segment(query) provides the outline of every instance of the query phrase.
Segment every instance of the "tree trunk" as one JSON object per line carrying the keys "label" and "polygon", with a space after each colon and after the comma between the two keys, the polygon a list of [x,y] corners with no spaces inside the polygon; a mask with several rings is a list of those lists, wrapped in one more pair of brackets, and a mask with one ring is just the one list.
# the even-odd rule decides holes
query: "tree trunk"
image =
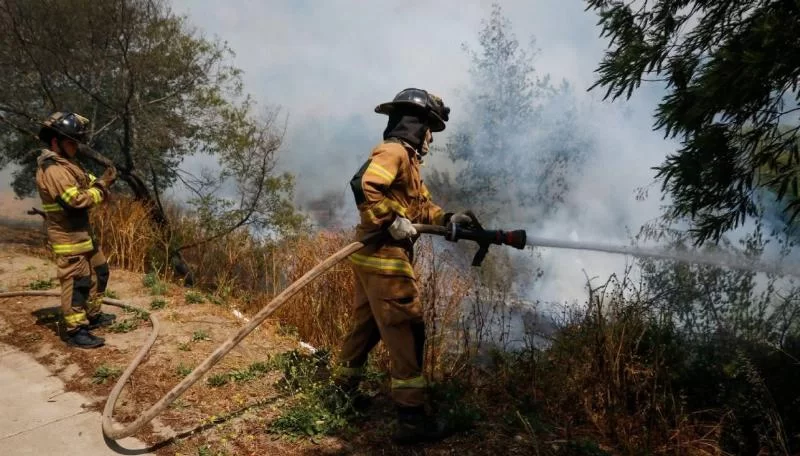
{"label": "tree trunk", "polygon": [[[161,206],[154,201],[149,190],[143,180],[134,172],[128,169],[124,169],[120,171],[120,179],[126,182],[133,192],[136,199],[144,203],[148,209],[148,213],[152,219],[162,231],[170,238],[172,231],[169,221]],[[186,286],[192,286],[194,282],[191,270],[179,251],[169,247],[168,254],[170,263],[173,269],[183,280]],[[92,160],[106,167],[114,166],[113,162],[102,154],[87,146],[81,145],[80,150],[83,155]]]}

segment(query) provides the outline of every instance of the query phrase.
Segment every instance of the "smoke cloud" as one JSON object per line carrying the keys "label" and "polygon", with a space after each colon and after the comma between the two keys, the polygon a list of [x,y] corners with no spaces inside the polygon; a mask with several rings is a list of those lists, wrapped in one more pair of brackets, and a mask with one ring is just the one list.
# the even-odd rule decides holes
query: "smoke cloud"
{"label": "smoke cloud", "polygon": [[[391,99],[402,88],[419,86],[440,94],[452,109],[450,126],[466,122],[470,60],[459,44],[478,50],[478,34],[491,12],[491,1],[404,2],[402,8],[390,1],[360,2],[344,0],[320,3],[286,1],[205,3],[173,0],[175,11],[184,14],[206,34],[216,35],[227,41],[237,54],[235,64],[245,71],[245,86],[260,102],[280,105],[289,115],[289,127],[279,166],[297,175],[297,201],[302,208],[312,211],[319,223],[346,226],[357,223],[357,215],[347,183],[374,145],[380,141],[386,118],[373,113],[374,105]],[[603,103],[601,90],[587,92],[605,46],[595,25],[596,17],[584,11],[580,2],[544,0],[533,2],[503,1],[503,12],[522,45],[534,36],[539,53],[533,63],[539,75],[549,75],[553,81],[566,80],[573,88],[576,124],[593,145],[581,168],[571,175],[570,190],[563,203],[544,220],[534,220],[535,214],[509,208],[506,219],[538,235],[578,240],[627,244],[640,225],[660,215],[659,191],[654,187],[645,201],[636,201],[636,189],[652,184],[653,170],[676,145],[652,130],[652,112],[661,93],[659,87],[645,88],[628,102]],[[620,270],[630,259],[606,254],[552,250],[541,251],[545,275],[532,292],[540,300],[566,301],[583,299],[585,275],[601,277]],[[423,173],[451,167],[442,153],[433,155]],[[451,126],[435,140],[442,145],[454,130]],[[547,137],[549,132],[531,131],[531,136]]]}

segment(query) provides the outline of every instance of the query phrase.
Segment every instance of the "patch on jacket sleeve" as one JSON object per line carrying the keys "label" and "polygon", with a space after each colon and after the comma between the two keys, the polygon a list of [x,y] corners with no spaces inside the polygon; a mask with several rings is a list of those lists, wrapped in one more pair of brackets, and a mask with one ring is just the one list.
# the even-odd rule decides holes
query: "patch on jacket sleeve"
{"label": "patch on jacket sleeve", "polygon": [[350,182],[350,185],[354,195],[355,201],[357,206],[367,202],[366,194],[365,196],[362,185],[362,178],[373,159],[368,159],[364,164],[353,177]]}

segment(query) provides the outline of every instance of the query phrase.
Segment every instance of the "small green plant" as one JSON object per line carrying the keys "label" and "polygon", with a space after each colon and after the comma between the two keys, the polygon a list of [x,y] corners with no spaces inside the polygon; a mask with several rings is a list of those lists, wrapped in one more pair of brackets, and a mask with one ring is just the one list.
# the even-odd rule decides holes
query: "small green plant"
{"label": "small green plant", "polygon": [[115,333],[126,333],[134,330],[138,328],[139,320],[134,318],[135,319],[126,319],[116,322],[108,327],[108,331]]}
{"label": "small green plant", "polygon": [[177,366],[176,370],[176,374],[180,377],[182,378],[187,376],[188,375],[193,371],[193,367],[187,366],[186,366],[182,363]]}
{"label": "small green plant", "polygon": [[106,289],[104,293],[104,296],[112,299],[118,299],[118,294],[114,291],[110,289]]}
{"label": "small green plant", "polygon": [[265,375],[270,370],[270,366],[266,363],[260,362],[254,362],[245,369],[234,370],[230,371],[228,375],[230,379],[238,383],[250,381]]}
{"label": "small green plant", "polygon": [[192,341],[211,341],[211,337],[210,336],[206,330],[201,329],[193,332],[192,337]]}
{"label": "small green plant", "polygon": [[156,298],[151,301],[150,305],[150,309],[153,310],[157,310],[165,308],[167,304],[166,300],[165,300],[161,298]]}
{"label": "small green plant", "polygon": [[181,342],[179,343],[178,344],[178,349],[181,351],[191,351],[191,346],[189,342]]}
{"label": "small green plant", "polygon": [[224,385],[228,383],[229,379],[228,374],[223,373],[221,374],[217,374],[213,375],[209,378],[207,382],[209,386],[214,387],[219,387]]}
{"label": "small green plant", "polygon": [[92,378],[92,383],[97,384],[104,384],[108,381],[116,379],[121,374],[122,370],[119,368],[109,366],[105,364],[101,364],[95,371]]}
{"label": "small green plant", "polygon": [[156,296],[164,295],[168,290],[168,285],[159,278],[156,272],[150,272],[143,277],[143,285],[149,289],[151,295]]}
{"label": "small green plant", "polygon": [[222,297],[215,295],[207,295],[207,299],[213,304],[217,305],[218,306],[224,306],[226,302],[225,301]]}
{"label": "small green plant", "polygon": [[35,280],[28,285],[31,290],[44,290],[53,288],[55,286],[51,278],[46,280]]}
{"label": "small green plant", "polygon": [[322,349],[312,355],[307,355],[295,350],[274,356],[266,366],[282,370],[284,375],[278,386],[296,394],[298,400],[284,411],[279,417],[270,424],[268,430],[273,433],[284,435],[293,439],[301,437],[312,437],[335,434],[350,429],[349,422],[360,415],[354,408],[350,398],[339,389],[330,379],[320,380],[320,371],[329,370],[330,353]]}
{"label": "small green plant", "polygon": [[284,435],[293,439],[301,437],[315,437],[325,435],[331,435],[350,430],[350,422],[360,415],[355,411],[349,398],[331,382],[310,382],[303,389],[298,401],[289,407],[275,420],[270,424],[268,430],[273,433]]}
{"label": "small green plant", "polygon": [[150,315],[147,311],[141,309],[129,307],[125,309],[125,313],[126,312],[133,315],[133,318],[139,320],[144,321],[148,319],[149,319]]}
{"label": "small green plant", "polygon": [[194,291],[187,291],[185,294],[185,299],[186,303],[191,304],[195,304],[204,303],[205,299],[201,293]]}
{"label": "small green plant", "polygon": [[[29,265],[23,270],[26,272],[35,270],[37,268],[33,265]],[[0,270],[1,273],[3,271],[1,270]]]}

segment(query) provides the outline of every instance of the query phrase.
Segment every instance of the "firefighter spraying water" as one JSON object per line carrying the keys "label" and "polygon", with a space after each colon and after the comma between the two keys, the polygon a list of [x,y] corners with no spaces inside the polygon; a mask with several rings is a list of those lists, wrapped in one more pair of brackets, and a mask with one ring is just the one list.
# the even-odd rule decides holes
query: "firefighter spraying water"
{"label": "firefighter spraying water", "polygon": [[[440,235],[450,242],[468,241],[477,243],[478,248],[471,264],[480,267],[491,245],[506,245],[520,250],[537,247],[593,251],[789,275],[800,276],[800,268],[777,264],[767,264],[729,255],[680,252],[550,239],[527,235],[524,230],[486,230],[471,211],[446,212],[434,203],[419,174],[419,165],[433,139],[431,133],[442,131],[450,111],[439,98],[421,89],[405,89],[393,101],[378,106],[375,111],[389,116],[383,142],[374,148],[370,156],[350,182],[361,218],[355,241],[333,254],[282,291],[172,389],[133,421],[122,426],[113,421],[114,408],[126,383],[147,355],[158,334],[159,323],[154,313],[148,314],[154,328],[150,336],[118,379],[107,400],[103,413],[102,429],[105,437],[115,440],[134,435],[205,375],[230,351],[300,290],[334,266],[349,258],[359,283],[352,303],[355,308],[353,326],[342,347],[335,377],[342,390],[355,396],[367,353],[382,339],[389,349],[391,361],[392,396],[398,408],[397,425],[393,438],[397,443],[438,440],[448,435],[435,417],[427,415],[423,407],[426,382],[422,374],[424,334],[418,288],[411,263],[413,242],[422,234]],[[88,181],[73,189],[71,181],[46,194],[53,197],[53,211],[70,210],[74,192],[86,191],[85,206],[101,201],[114,177],[112,169],[108,175],[96,180],[97,191]],[[43,291],[0,293],[0,298],[25,295],[56,296],[62,294]],[[64,302],[65,316],[82,314],[71,299]],[[103,303],[131,309],[125,302],[103,297]],[[90,340],[86,345],[101,345]],[[60,169],[52,165],[48,170]]]}

